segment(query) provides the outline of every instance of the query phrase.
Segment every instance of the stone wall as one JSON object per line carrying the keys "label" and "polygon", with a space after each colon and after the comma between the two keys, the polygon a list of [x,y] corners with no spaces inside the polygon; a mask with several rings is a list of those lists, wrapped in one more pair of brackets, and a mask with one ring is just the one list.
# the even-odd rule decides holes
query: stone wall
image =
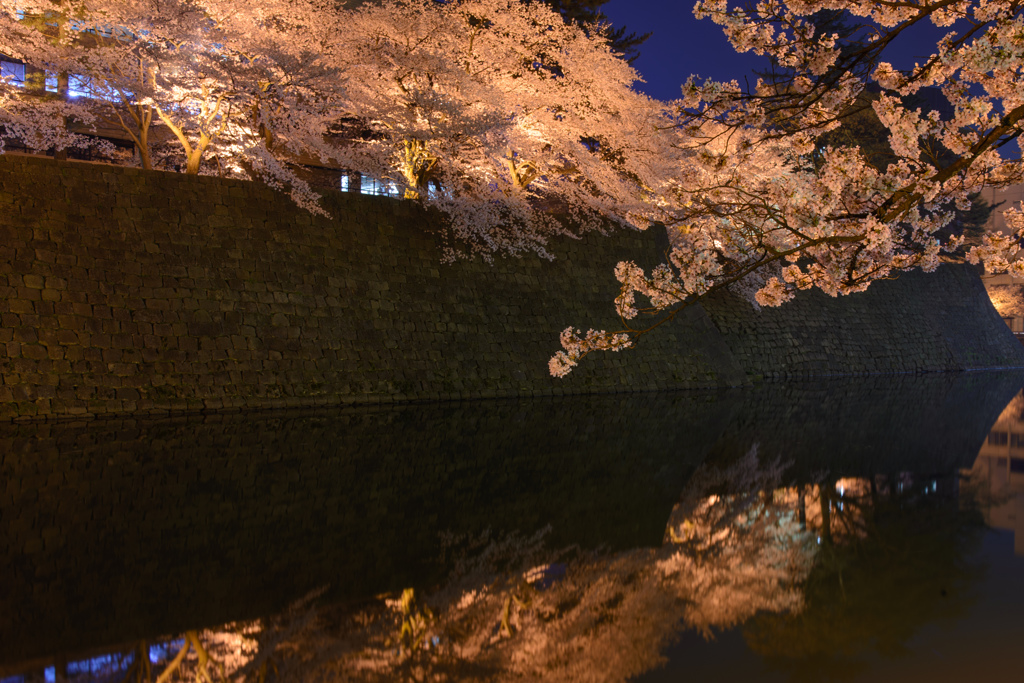
{"label": "stone wall", "polygon": [[752,379],[877,372],[935,371],[1024,364],[1024,353],[989,304],[977,276],[959,267],[878,284],[867,293],[834,301],[812,294],[777,311],[758,312],[736,298],[724,297],[688,311],[628,352],[591,357],[565,381],[549,377],[546,366],[564,326],[615,328],[613,266],[624,257],[650,267],[661,260],[665,235],[630,233],[558,242],[553,263],[532,257],[442,264],[433,219],[408,202],[330,192],[322,201],[331,218],[316,217],[297,208],[285,196],[259,184],[3,154],[0,171],[0,419],[61,416],[513,396],[531,396],[740,385]]}
{"label": "stone wall", "polygon": [[749,375],[773,379],[835,375],[945,371],[1021,365],[1021,347],[993,307],[977,273],[969,266],[944,266],[932,274],[914,271],[901,274],[898,280],[879,282],[863,293],[834,299],[817,290],[806,292],[782,307],[757,311],[734,295],[726,294],[709,301],[705,307],[734,357]]}

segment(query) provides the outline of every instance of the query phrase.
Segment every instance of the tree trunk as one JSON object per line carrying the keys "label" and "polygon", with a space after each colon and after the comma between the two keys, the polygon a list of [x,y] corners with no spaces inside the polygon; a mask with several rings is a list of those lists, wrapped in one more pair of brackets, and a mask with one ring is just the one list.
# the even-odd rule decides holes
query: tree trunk
{"label": "tree trunk", "polygon": [[138,152],[141,164],[144,170],[152,170],[152,159],[148,141],[148,136],[153,114],[151,107],[139,105],[140,110],[138,118],[139,124],[139,135],[136,141],[136,148]]}
{"label": "tree trunk", "polygon": [[205,134],[201,132],[199,141],[194,149],[186,150],[187,161],[185,173],[191,175],[198,175],[203,160],[203,156],[209,145],[212,139]]}
{"label": "tree trunk", "polygon": [[202,152],[197,149],[187,156],[186,168],[185,169],[185,174],[190,175],[198,175],[202,160]]}
{"label": "tree trunk", "polygon": [[[68,72],[59,72],[57,76],[57,92],[61,99],[67,101],[69,90],[69,76]],[[54,154],[54,158],[58,160],[67,160],[67,151],[65,147],[61,149],[55,149]],[[67,117],[63,117],[63,124],[66,130],[68,126],[68,121]]]}

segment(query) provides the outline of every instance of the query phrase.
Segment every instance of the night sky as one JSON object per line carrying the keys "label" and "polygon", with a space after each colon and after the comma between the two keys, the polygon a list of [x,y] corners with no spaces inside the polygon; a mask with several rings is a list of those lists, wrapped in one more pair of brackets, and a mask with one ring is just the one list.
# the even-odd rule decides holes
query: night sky
{"label": "night sky", "polygon": [[[650,96],[660,99],[676,99],[679,95],[681,85],[690,74],[726,81],[736,79],[742,84],[744,76],[751,78],[751,85],[757,79],[751,71],[766,68],[767,60],[751,54],[737,54],[729,44],[720,27],[708,19],[699,21],[691,14],[695,0],[611,0],[600,8],[616,27],[625,25],[631,32],[653,34],[640,48],[640,58],[633,64],[647,82],[639,87]],[[936,42],[948,29],[939,29],[927,24],[903,37],[886,52],[886,58],[898,68],[909,68],[922,56],[930,54]]]}
{"label": "night sky", "polygon": [[612,0],[600,8],[615,26],[625,26],[632,32],[639,34],[651,32],[651,36],[640,48],[640,56],[633,65],[646,81],[639,87],[650,96],[663,100],[679,98],[681,84],[692,74],[719,80],[741,79],[745,76],[752,76],[752,69],[767,67],[767,60],[751,54],[737,54],[729,44],[720,28],[709,20],[697,21],[692,12],[694,0]]}

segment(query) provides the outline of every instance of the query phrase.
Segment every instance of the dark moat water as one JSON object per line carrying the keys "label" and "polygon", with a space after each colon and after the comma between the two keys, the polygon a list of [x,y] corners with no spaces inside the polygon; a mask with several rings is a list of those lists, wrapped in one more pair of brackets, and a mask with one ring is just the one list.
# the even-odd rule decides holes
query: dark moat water
{"label": "dark moat water", "polygon": [[286,413],[0,425],[0,681],[256,680],[847,681],[938,681],[1020,677],[1024,613],[1024,377],[1019,372],[838,379],[705,393],[638,394]]}

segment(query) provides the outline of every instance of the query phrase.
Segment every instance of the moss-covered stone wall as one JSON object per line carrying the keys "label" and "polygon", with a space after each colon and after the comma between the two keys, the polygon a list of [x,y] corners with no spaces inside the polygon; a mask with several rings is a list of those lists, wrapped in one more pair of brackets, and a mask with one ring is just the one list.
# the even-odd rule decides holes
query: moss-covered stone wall
{"label": "moss-covered stone wall", "polygon": [[614,264],[625,257],[648,267],[662,259],[665,235],[626,233],[556,243],[554,262],[531,257],[442,264],[433,220],[408,202],[330,192],[322,201],[331,218],[316,217],[297,208],[283,195],[259,184],[2,154],[0,172],[0,418],[326,405],[342,403],[565,394],[737,385],[754,379],[876,372],[931,371],[1024,364],[1024,354],[986,300],[979,280],[965,267],[878,284],[867,293],[835,301],[813,294],[777,311],[759,312],[730,296],[690,310],[628,352],[590,358],[566,380],[551,379],[546,368],[564,326],[616,328]]}

